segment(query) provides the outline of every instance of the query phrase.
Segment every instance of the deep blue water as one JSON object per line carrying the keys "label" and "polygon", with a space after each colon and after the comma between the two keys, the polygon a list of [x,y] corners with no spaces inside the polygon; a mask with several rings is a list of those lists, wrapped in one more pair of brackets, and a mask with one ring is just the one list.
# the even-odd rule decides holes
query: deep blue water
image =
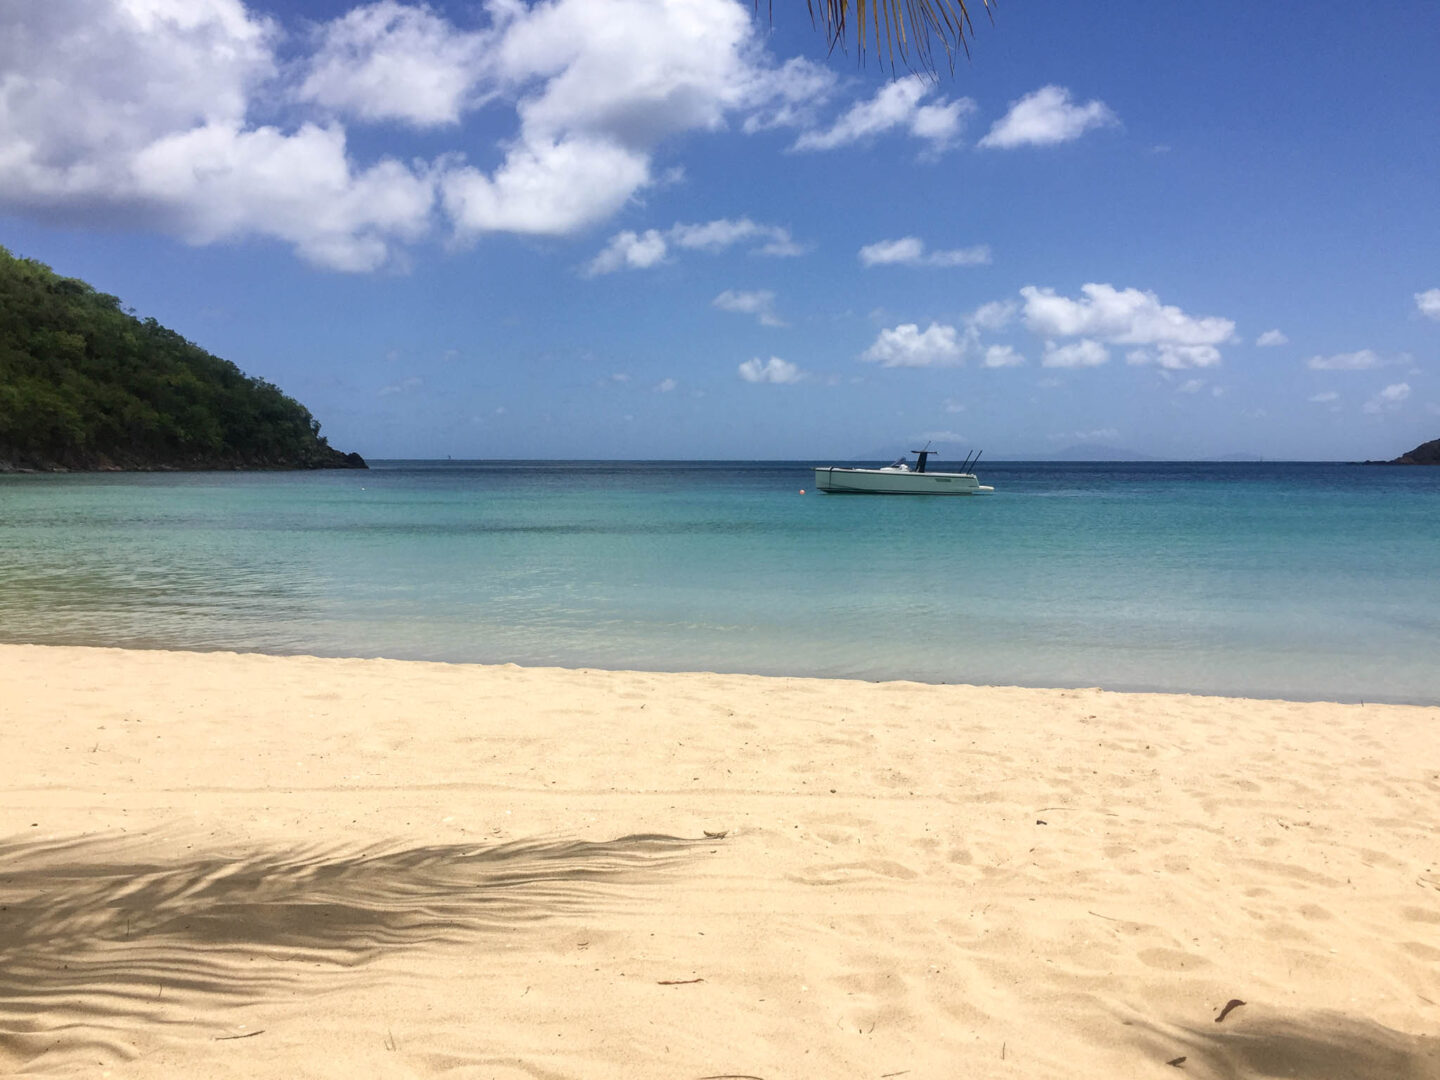
{"label": "deep blue water", "polygon": [[0,640],[673,670],[697,670],[1232,693],[1262,696],[1440,703],[1440,470],[1324,464],[981,464],[981,480],[998,489],[992,498],[891,498],[798,494],[813,487],[809,463],[379,462],[370,472],[18,475],[0,477]]}

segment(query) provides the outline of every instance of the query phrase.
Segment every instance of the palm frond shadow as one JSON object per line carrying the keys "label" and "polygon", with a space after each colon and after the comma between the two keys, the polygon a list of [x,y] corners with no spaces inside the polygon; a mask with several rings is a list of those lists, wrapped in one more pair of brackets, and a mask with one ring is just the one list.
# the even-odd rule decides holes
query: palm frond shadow
{"label": "palm frond shadow", "polygon": [[1249,1018],[1231,1028],[1207,1026],[1150,1027],[1144,1038],[1149,1053],[1158,1061],[1171,1061],[1183,1055],[1185,1072],[1226,1080],[1254,1080],[1285,1077],[1295,1080],[1440,1080],[1440,1036],[1410,1034],[1341,1013],[1312,1012]]}
{"label": "palm frond shadow", "polygon": [[29,1059],[63,1022],[74,1037],[114,1045],[104,1034],[141,1023],[167,1024],[197,1012],[173,1007],[198,995],[227,1005],[258,1002],[305,984],[307,991],[325,988],[328,979],[395,949],[458,941],[618,900],[617,886],[671,866],[699,841],[646,833],[603,842],[545,841],[482,845],[436,845],[363,851],[309,847],[281,851],[203,852],[176,839],[109,837],[0,842],[0,1061]]}

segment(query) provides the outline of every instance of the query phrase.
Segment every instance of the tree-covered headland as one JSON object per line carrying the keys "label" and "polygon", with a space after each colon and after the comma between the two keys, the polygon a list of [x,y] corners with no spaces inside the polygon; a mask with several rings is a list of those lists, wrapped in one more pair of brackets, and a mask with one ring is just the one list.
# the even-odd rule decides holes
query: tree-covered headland
{"label": "tree-covered headland", "polygon": [[362,457],[332,449],[308,409],[267,381],[245,375],[234,364],[213,355],[148,317],[142,320],[122,309],[120,301],[79,280],[62,277],[37,261],[20,258],[0,246],[0,469],[79,470],[114,469],[366,468]]}

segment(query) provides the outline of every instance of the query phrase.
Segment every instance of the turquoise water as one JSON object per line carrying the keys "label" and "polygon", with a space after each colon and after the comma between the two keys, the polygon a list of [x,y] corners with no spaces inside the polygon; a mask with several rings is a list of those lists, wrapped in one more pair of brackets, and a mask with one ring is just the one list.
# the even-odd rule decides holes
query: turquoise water
{"label": "turquoise water", "polygon": [[668,670],[704,670],[1049,686],[1089,686],[1440,704],[1440,470],[1308,464],[994,464],[979,470],[995,496],[957,500],[798,495],[813,482],[806,463],[390,463],[359,473],[16,475],[0,478],[0,640]]}

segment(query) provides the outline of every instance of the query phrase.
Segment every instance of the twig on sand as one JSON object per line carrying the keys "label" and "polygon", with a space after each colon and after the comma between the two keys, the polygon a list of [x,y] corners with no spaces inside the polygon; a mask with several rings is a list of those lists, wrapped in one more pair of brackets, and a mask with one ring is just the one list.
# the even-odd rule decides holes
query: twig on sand
{"label": "twig on sand", "polygon": [[1232,1010],[1247,1003],[1239,999],[1231,999],[1222,1009],[1220,1013],[1215,1018],[1216,1023],[1222,1022]]}
{"label": "twig on sand", "polygon": [[1166,1062],[1167,1065],[1178,1068],[1187,1060],[1186,1056],[1182,1055]]}
{"label": "twig on sand", "polygon": [[243,1039],[256,1036],[263,1033],[265,1029],[259,1029],[255,1031],[238,1034],[222,1036],[215,1036],[213,1041],[222,1041]]}
{"label": "twig on sand", "polygon": [[703,982],[704,978],[695,978],[684,980],[658,980],[656,985],[665,985],[669,986],[678,985],[688,985]]}

